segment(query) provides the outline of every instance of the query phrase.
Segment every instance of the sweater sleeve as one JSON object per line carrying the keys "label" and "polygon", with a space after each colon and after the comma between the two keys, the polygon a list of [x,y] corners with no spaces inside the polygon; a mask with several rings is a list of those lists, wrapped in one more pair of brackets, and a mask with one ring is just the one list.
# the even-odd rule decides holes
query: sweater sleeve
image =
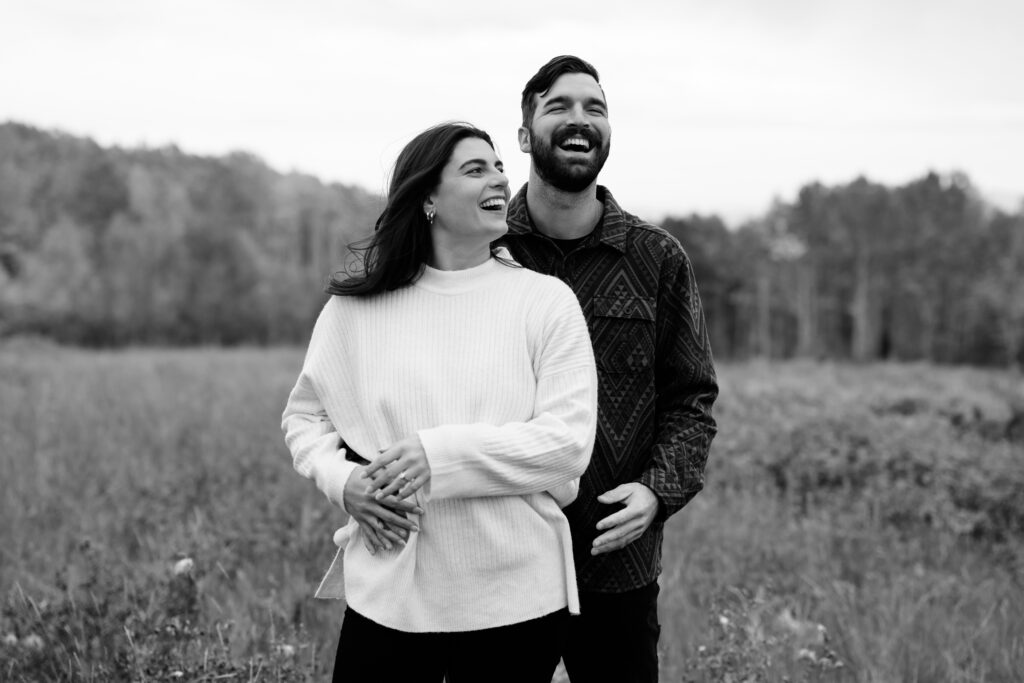
{"label": "sweater sleeve", "polygon": [[589,333],[577,300],[571,290],[558,282],[557,294],[537,308],[540,321],[530,332],[536,335],[534,365],[537,382],[533,415],[529,421],[494,425],[481,423],[444,425],[418,431],[431,468],[430,497],[435,498],[457,498],[525,494],[547,491],[563,506],[575,498],[579,479],[589,462],[594,443],[597,412],[597,377]]}
{"label": "sweater sleeve", "polygon": [[329,314],[326,306],[314,329],[302,371],[290,394],[282,416],[282,427],[287,445],[292,455],[294,468],[302,475],[313,480],[330,501],[339,507],[343,507],[343,492],[348,478],[359,464],[345,460],[345,449],[339,448],[340,436],[329,418],[311,377],[312,362],[318,355],[320,345],[325,344],[325,319]]}

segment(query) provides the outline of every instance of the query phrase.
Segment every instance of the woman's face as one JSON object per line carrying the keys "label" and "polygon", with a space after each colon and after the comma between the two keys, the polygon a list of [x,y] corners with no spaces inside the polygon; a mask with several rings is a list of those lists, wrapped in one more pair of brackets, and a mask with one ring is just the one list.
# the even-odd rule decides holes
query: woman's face
{"label": "woman's face", "polygon": [[423,206],[426,211],[434,210],[435,216],[432,228],[436,243],[456,244],[461,243],[488,243],[507,232],[506,216],[508,200],[510,196],[508,181],[503,171],[503,165],[489,144],[481,138],[469,137],[458,142],[442,172],[440,182]]}

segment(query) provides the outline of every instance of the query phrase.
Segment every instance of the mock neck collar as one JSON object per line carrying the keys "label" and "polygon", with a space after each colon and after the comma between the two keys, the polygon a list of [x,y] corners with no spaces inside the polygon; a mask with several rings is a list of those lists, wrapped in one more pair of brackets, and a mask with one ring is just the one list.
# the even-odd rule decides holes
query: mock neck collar
{"label": "mock neck collar", "polygon": [[504,246],[493,250],[491,257],[481,264],[468,268],[456,270],[440,270],[425,264],[422,275],[413,285],[432,292],[442,294],[459,294],[479,289],[495,281],[506,267],[494,257],[498,256],[511,261],[512,257]]}

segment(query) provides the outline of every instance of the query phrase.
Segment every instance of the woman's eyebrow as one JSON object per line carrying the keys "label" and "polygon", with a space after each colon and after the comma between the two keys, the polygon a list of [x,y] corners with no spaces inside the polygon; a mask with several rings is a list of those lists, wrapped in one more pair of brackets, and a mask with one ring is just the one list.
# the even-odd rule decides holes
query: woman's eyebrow
{"label": "woman's eyebrow", "polygon": [[[484,159],[480,158],[476,158],[468,160],[459,166],[459,171],[471,165],[479,165],[488,166],[490,162]],[[495,165],[502,166],[502,161],[497,161]]]}

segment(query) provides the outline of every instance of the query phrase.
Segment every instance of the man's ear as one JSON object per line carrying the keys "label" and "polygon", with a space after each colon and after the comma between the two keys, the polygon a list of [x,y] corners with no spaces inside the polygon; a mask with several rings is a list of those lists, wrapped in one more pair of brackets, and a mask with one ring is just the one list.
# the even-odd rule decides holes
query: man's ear
{"label": "man's ear", "polygon": [[529,129],[522,125],[518,130],[518,138],[520,150],[525,153],[531,153],[531,137]]}

